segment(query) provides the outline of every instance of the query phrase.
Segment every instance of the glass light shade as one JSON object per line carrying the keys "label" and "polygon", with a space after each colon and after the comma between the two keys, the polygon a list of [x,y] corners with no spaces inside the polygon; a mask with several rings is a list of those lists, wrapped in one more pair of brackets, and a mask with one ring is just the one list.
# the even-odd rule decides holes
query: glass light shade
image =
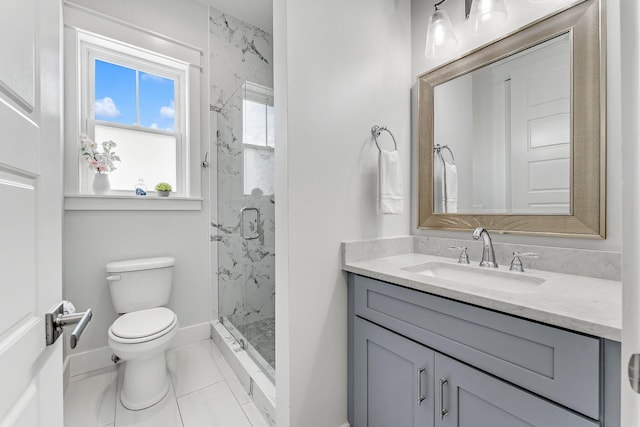
{"label": "glass light shade", "polygon": [[435,10],[428,21],[426,42],[425,55],[428,58],[432,58],[444,55],[446,52],[450,52],[457,44],[457,40],[449,16],[445,10]]}
{"label": "glass light shade", "polygon": [[497,25],[498,25],[505,21],[507,17],[507,12],[505,7],[504,0],[473,0],[468,20],[468,24],[471,32],[474,34],[480,34],[487,33],[495,29]]}

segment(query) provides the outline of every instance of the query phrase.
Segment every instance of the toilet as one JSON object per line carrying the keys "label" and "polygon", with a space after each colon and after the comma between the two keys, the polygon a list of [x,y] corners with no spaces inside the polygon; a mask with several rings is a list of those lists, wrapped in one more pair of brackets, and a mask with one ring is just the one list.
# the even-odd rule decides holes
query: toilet
{"label": "toilet", "polygon": [[126,409],[137,410],[147,408],[159,402],[167,393],[169,389],[165,352],[178,331],[178,319],[174,312],[163,306],[168,303],[171,291],[175,259],[171,257],[158,257],[112,262],[106,265],[107,277],[113,306],[116,312],[120,314],[108,330],[108,343],[115,356],[126,362],[120,399]]}

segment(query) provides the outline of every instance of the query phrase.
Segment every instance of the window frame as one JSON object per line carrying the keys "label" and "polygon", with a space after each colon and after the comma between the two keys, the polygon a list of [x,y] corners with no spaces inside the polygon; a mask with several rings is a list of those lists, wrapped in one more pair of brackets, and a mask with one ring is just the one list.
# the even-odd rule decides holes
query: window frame
{"label": "window frame", "polygon": [[[176,188],[173,194],[178,197],[189,197],[191,191],[190,184],[190,133],[189,64],[163,55],[111,39],[82,31],[78,31],[78,44],[77,51],[79,70],[77,82],[79,99],[79,133],[85,133],[95,141],[95,125],[128,130],[150,134],[170,135],[176,138]],[[132,69],[170,79],[174,81],[174,132],[146,127],[139,124],[131,125],[95,119],[95,59]],[[79,194],[92,195],[90,172],[88,165],[79,156],[78,163]],[[121,190],[111,190],[111,196],[129,196],[134,197],[133,182],[131,191]],[[139,82],[136,80],[136,120],[139,121]],[[149,192],[155,192],[150,187]]]}
{"label": "window frame", "polygon": [[[269,131],[267,112],[269,106],[274,108],[274,91],[272,88],[249,81],[244,82],[243,107],[243,144],[256,148],[268,148],[274,151],[275,145],[275,140],[273,146],[268,144],[268,129]],[[246,117],[244,113],[245,106],[244,102],[249,101],[260,104],[265,106],[265,138],[264,145],[260,144],[260,145],[245,142],[245,137],[244,133],[245,129],[244,121]]]}
{"label": "window frame", "polygon": [[[249,81],[246,81],[243,86],[244,92],[242,101],[243,117],[243,131],[242,140],[243,146],[253,150],[273,153],[275,150],[275,139],[273,145],[269,145],[269,129],[268,116],[267,112],[269,107],[274,108],[274,91],[272,88]],[[246,100],[266,106],[265,107],[264,125],[265,127],[265,137],[264,144],[256,144],[245,142],[245,122],[246,118],[245,105]],[[243,191],[244,195],[251,195],[251,189],[248,189],[246,180],[247,176],[247,164],[245,156],[243,154]]]}

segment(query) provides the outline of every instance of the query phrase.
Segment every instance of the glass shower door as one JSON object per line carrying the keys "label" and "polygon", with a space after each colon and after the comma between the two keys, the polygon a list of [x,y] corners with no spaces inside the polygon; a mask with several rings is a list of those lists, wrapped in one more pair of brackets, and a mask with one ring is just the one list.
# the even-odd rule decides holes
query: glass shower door
{"label": "glass shower door", "polygon": [[217,229],[218,251],[218,311],[221,322],[271,378],[275,380],[275,200],[273,195],[274,155],[275,145],[272,132],[273,118],[273,94],[271,89],[246,81],[241,88],[218,113],[217,154],[217,220],[213,224]]}

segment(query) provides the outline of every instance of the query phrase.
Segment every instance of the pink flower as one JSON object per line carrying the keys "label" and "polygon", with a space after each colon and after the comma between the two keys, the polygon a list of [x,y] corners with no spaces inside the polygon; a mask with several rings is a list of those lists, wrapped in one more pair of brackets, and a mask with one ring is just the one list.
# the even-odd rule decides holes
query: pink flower
{"label": "pink flower", "polygon": [[89,164],[89,168],[99,173],[107,173],[115,170],[114,161],[120,161],[120,159],[115,153],[110,150],[118,145],[112,141],[106,141],[102,143],[102,152],[97,152],[98,145],[83,133],[80,137],[80,148],[81,154],[85,161]]}

